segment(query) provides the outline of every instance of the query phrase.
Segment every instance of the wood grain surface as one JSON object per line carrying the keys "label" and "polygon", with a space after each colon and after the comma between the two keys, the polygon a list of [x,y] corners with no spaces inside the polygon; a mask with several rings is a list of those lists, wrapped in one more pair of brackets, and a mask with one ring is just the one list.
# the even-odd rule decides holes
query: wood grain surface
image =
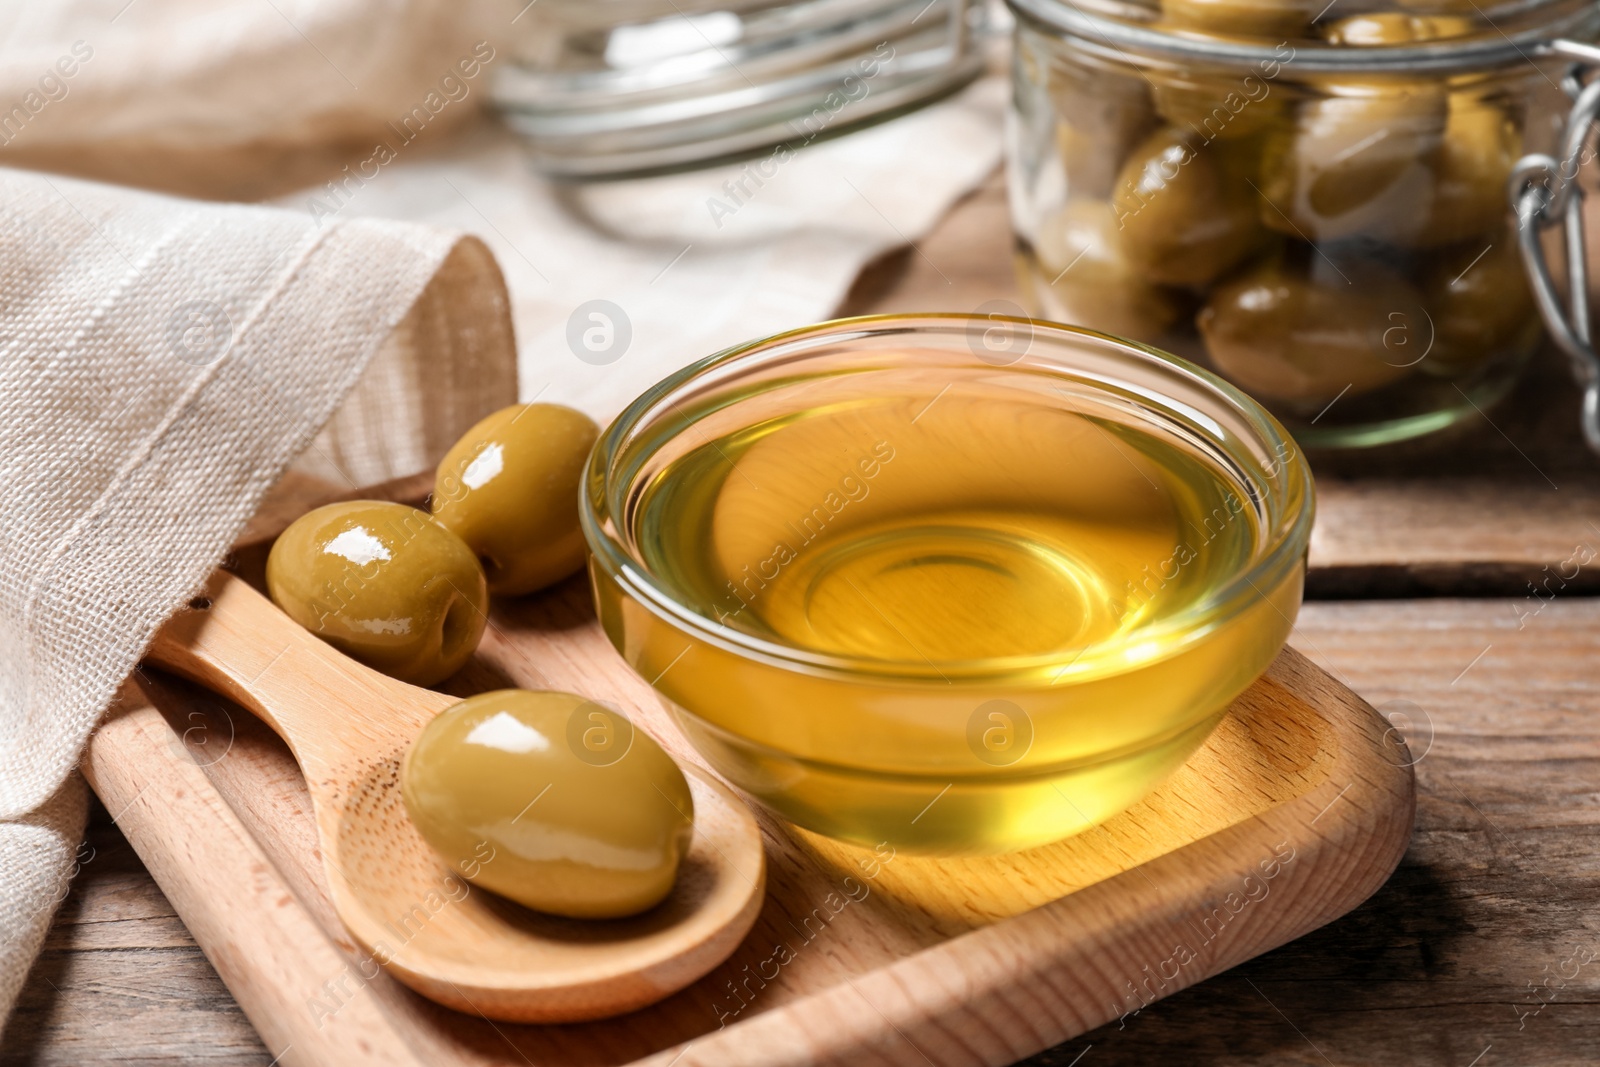
{"label": "wood grain surface", "polygon": [[[1600,875],[1593,857],[1600,820],[1600,700],[1593,669],[1600,656],[1600,604],[1581,598],[1558,599],[1521,629],[1509,600],[1307,604],[1293,642],[1390,713],[1409,713],[1419,792],[1417,828],[1401,868],[1368,903],[1332,925],[1151,1007],[1121,1027],[1115,1022],[1026,1062],[1032,1067],[1065,1067],[1092,1045],[1078,1065],[1374,1065],[1464,1067],[1489,1048],[1477,1067],[1589,1065],[1600,1059],[1600,958],[1584,964],[1585,953],[1600,953]],[[272,1060],[104,814],[97,814],[90,836],[91,853],[28,986],[0,1056],[4,1064],[233,1063],[264,1067]]]}
{"label": "wood grain surface", "polygon": [[[1201,750],[1154,795],[1087,834],[1022,854],[938,861],[829,842],[764,817],[771,887],[753,936],[707,979],[652,1008],[594,1026],[518,1027],[441,1011],[370,967],[332,913],[349,891],[330,893],[308,790],[286,748],[255,718],[203,691],[150,676],[137,684],[174,726],[164,738],[121,730],[127,713],[91,743],[91,779],[107,803],[138,816],[124,824],[283,1063],[335,1067],[362,1045],[407,1049],[436,1064],[684,1062],[685,1067],[885,1063],[1005,1064],[1109,1018],[1132,1014],[1165,995],[1321,925],[1367,897],[1387,878],[1409,838],[1414,802],[1409,760],[1382,718],[1326,674],[1286,649]],[[450,683],[462,692],[507,684],[600,689],[683,760],[696,758],[643,682],[630,674],[598,630],[581,577],[544,596],[500,604],[472,667]],[[165,644],[204,645],[201,657],[231,661],[227,677],[257,677],[279,644],[303,644],[304,635],[279,633],[252,650],[227,641],[224,619],[241,626],[253,595],[236,578],[210,590],[211,607],[170,623]],[[476,894],[454,905],[444,901],[405,929],[417,942],[452,925]],[[335,705],[347,684],[328,667],[309,672],[303,665],[282,673],[282,684],[311,683]],[[236,826],[205,826],[209,808],[237,813],[259,848],[228,857]],[[324,927],[303,953],[284,913]],[[344,966],[328,966],[330,939],[350,957]],[[189,751],[195,755],[185,778],[171,770]]]}
{"label": "wood grain surface", "polygon": [[[1600,645],[1600,605],[1590,599],[1600,567],[1567,563],[1600,536],[1600,467],[1584,453],[1574,428],[1578,401],[1561,364],[1546,352],[1508,402],[1441,443],[1341,460],[1315,457],[1322,503],[1312,550],[1312,595],[1389,598],[1365,603],[1309,603],[1293,640],[1300,649],[1409,726],[1420,792],[1416,835],[1398,873],[1365,905],[1330,926],[1152,1006],[1122,1027],[1115,1022],[1027,1061],[1031,1067],[1176,1063],[1206,1065],[1585,1065],[1600,1062],[1600,799],[1600,692],[1594,677]],[[0,1045],[0,1064],[270,1064],[272,1058],[106,813],[96,805],[78,876]],[[1015,298],[1002,186],[996,180],[957,209],[931,237],[865,271],[843,312],[975,308],[989,299]],[[1453,595],[1496,599],[1392,599]]]}
{"label": "wood grain surface", "polygon": [[[144,858],[172,901],[183,911],[192,934],[215,949],[210,957],[233,991],[256,1009],[251,1017],[266,1044],[283,1050],[322,1044],[332,1057],[351,1062],[376,1060],[399,1067],[421,1066],[404,1036],[381,1024],[375,1005],[364,999],[345,1006],[344,1025],[330,1028],[306,1009],[299,990],[322,975],[339,975],[347,965],[343,952],[298,902],[277,868],[227,802],[212,787],[201,762],[226,749],[196,743],[195,726],[205,732],[210,724],[180,717],[178,730],[150,701],[147,678],[125,683],[116,707],[101,726],[82,769],[98,796],[113,806],[119,824],[146,844]],[[129,748],[150,756],[139,764],[116,757]]]}

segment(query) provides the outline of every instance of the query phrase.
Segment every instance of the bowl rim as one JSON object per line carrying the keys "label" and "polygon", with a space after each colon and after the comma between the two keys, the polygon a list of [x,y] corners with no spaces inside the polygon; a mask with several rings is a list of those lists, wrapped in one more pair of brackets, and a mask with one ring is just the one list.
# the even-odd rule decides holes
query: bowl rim
{"label": "bowl rim", "polygon": [[[754,339],[721,350],[673,372],[642,392],[602,431],[589,455],[579,496],[580,524],[595,565],[663,622],[737,656],[812,674],[836,675],[858,681],[873,678],[900,683],[921,680],[943,685],[1013,675],[1030,667],[1058,667],[1052,685],[1070,674],[1122,673],[1176,655],[1248,607],[1253,597],[1265,600],[1307,552],[1315,510],[1315,484],[1302,450],[1274,416],[1248,395],[1210,371],[1163,350],[1111,334],[1045,319],[1005,314],[928,312],[879,314],[827,320]],[[1237,464],[1251,481],[1245,488],[1265,499],[1277,498],[1282,515],[1269,530],[1264,521],[1262,542],[1248,564],[1204,599],[1132,635],[1132,640],[1115,640],[1041,653],[960,661],[890,660],[805,649],[734,629],[683,604],[605,526],[613,517],[613,461],[621,454],[631,434],[661,402],[692,383],[735,362],[803,339],[868,332],[890,325],[912,338],[927,326],[1008,323],[1093,344],[1179,374],[1229,406],[1256,435],[1256,443],[1278,459],[1276,478],[1254,464]],[[1136,660],[1126,655],[1130,643],[1148,646],[1172,633],[1180,639],[1161,643],[1160,654]],[[1176,412],[1144,399],[1147,409],[1171,418]],[[1182,399],[1167,397],[1175,407],[1187,407]]]}

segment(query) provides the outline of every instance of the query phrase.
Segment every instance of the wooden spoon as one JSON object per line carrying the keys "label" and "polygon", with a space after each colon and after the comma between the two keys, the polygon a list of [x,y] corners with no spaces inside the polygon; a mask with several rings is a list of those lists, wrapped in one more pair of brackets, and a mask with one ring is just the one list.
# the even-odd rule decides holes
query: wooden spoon
{"label": "wooden spoon", "polygon": [[584,921],[541,915],[469,884],[432,851],[408,820],[399,789],[401,760],[420,728],[457,698],[404,684],[354,662],[297,625],[243,580],[219,571],[203,596],[161,628],[147,656],[151,662],[221,693],[255,712],[283,738],[299,762],[310,791],[332,903],[352,936],[371,957],[414,990],[449,1007],[495,1019],[522,1022],[572,1022],[620,1014],[658,1001],[701,977],[729,956],[749,931],[764,900],[765,859],[758,827],[748,807],[725,786],[694,766],[684,766],[695,802],[695,837],[670,897],[644,915],[619,920]]}

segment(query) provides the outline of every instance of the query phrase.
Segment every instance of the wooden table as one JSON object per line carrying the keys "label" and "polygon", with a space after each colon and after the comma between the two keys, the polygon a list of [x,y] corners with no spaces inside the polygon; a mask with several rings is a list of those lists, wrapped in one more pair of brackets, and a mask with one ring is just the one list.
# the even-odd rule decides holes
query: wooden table
{"label": "wooden table", "polygon": [[[1417,765],[1420,799],[1415,839],[1400,870],[1368,904],[1316,933],[1028,1062],[1034,1065],[1246,1064],[1483,1067],[1514,1063],[1553,1067],[1600,1063],[1600,600],[1588,598],[1600,585],[1600,462],[1585,453],[1576,429],[1577,397],[1557,359],[1546,355],[1508,403],[1442,441],[1391,452],[1316,461],[1321,499],[1309,595],[1292,643],[1381,708],[1402,714]],[[83,867],[5,1033],[0,1064],[268,1064],[271,1058],[104,810],[96,808]],[[844,311],[972,309],[992,298],[1015,299],[1002,188],[996,180],[969,199],[915,250],[889,256],[863,274]]]}

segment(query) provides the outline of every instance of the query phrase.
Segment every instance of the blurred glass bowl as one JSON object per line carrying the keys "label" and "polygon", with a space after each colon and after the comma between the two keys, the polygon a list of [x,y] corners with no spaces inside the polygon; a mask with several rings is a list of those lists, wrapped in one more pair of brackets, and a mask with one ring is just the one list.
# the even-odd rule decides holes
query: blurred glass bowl
{"label": "blurred glass bowl", "polygon": [[918,107],[969,82],[982,70],[985,9],[981,0],[817,0],[714,3],[666,0],[542,0],[516,17],[510,62],[496,72],[489,93],[509,124],[527,137],[537,166],[550,175],[578,178],[621,176],[697,165],[778,145],[796,146]]}

